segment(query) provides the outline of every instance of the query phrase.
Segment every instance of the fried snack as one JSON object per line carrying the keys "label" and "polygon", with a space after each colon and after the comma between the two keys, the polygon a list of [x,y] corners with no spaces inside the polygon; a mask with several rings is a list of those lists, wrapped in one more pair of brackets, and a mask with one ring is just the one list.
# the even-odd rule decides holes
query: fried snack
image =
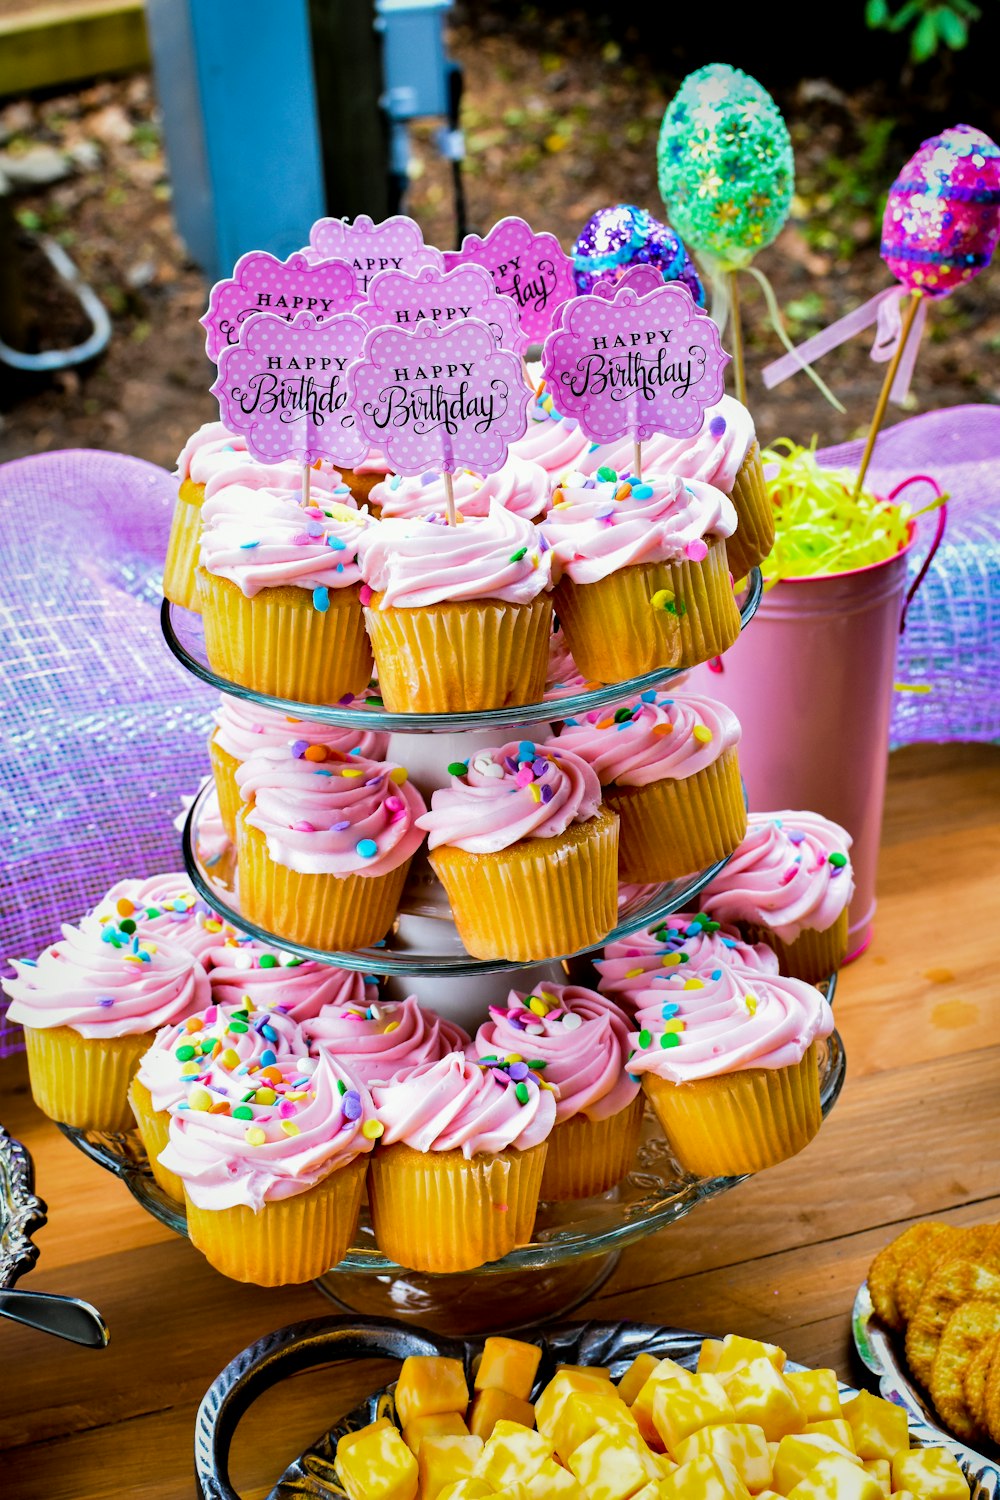
{"label": "fried snack", "polygon": [[903,1267],[909,1264],[912,1257],[938,1237],[941,1230],[949,1230],[950,1226],[936,1221],[928,1221],[909,1226],[877,1254],[868,1272],[867,1280],[873,1306],[880,1319],[895,1331],[901,1332],[906,1325],[896,1299],[897,1279]]}
{"label": "fried snack", "polygon": [[983,1404],[983,1426],[994,1442],[1000,1443],[1000,1351],[997,1350],[991,1363],[986,1382]]}
{"label": "fried snack", "polygon": [[966,1232],[951,1226],[944,1226],[940,1231],[919,1244],[908,1263],[902,1264],[895,1285],[895,1296],[900,1315],[904,1326],[912,1319],[927,1281],[935,1268],[942,1263],[945,1257],[956,1258]]}
{"label": "fried snack", "polygon": [[963,1386],[966,1404],[978,1430],[985,1429],[985,1401],[986,1385],[994,1357],[1000,1352],[1000,1333],[989,1340],[974,1357],[964,1373]]}
{"label": "fried snack", "polygon": [[1000,1302],[1000,1274],[975,1259],[950,1260],[934,1271],[927,1282],[906,1333],[906,1358],[911,1374],[929,1390],[934,1361],[943,1332],[951,1316],[961,1304],[974,1298]]}
{"label": "fried snack", "polygon": [[964,1441],[972,1441],[978,1426],[965,1399],[964,1375],[975,1355],[1000,1332],[1000,1303],[981,1299],[965,1301],[952,1315],[942,1333],[932,1367],[929,1387],[936,1411],[949,1428]]}

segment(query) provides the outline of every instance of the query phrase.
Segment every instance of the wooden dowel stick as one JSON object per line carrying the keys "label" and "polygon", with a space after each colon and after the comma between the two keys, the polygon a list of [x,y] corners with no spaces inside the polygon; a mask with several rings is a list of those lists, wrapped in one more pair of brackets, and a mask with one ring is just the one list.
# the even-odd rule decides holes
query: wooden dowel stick
{"label": "wooden dowel stick", "polygon": [[310,502],[311,467],[307,462],[302,468],[302,503],[303,507],[308,507]]}
{"label": "wooden dowel stick", "polygon": [[454,496],[453,479],[451,472],[446,472],[443,474],[446,496],[447,523],[452,526],[457,525],[457,516]]}
{"label": "wooden dowel stick", "polygon": [[887,369],[873,417],[853,492],[855,500],[860,494],[873,452],[877,436],[884,418],[890,394],[913,324],[922,294],[915,290],[910,293],[910,301],[904,314],[896,351]]}
{"label": "wooden dowel stick", "polygon": [[736,399],[745,406],[747,397],[743,342],[739,296],[736,271],[728,272],[731,309],[733,364],[736,393]]}
{"label": "wooden dowel stick", "polygon": [[641,481],[642,477],[642,461],[641,442],[636,440],[634,443],[634,453],[633,470],[636,478]]}

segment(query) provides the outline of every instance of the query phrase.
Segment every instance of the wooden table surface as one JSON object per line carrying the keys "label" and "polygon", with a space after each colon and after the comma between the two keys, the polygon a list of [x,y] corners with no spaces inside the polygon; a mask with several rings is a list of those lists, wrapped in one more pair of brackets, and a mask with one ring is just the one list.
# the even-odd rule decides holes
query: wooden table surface
{"label": "wooden table surface", "polygon": [[[615,1275],[580,1314],[685,1326],[719,1335],[734,1331],[779,1342],[799,1361],[834,1366],[844,1378],[858,1377],[849,1350],[849,1312],[874,1252],[909,1221],[932,1215],[963,1225],[1000,1216],[1000,747],[927,745],[898,752],[891,761],[875,939],[867,955],[842,973],[835,1011],[848,1056],[848,1077],[839,1104],[810,1149],[627,1251]],[[22,1285],[83,1296],[102,1309],[113,1335],[107,1351],[85,1351],[3,1320],[0,1331],[0,1494],[7,1500],[112,1500],[128,1495],[173,1500],[194,1494],[192,1426],[200,1398],[217,1373],[243,1347],[277,1326],[334,1311],[313,1286],[268,1291],[227,1282],[192,1249],[141,1210],[122,1184],[82,1157],[33,1106],[20,1059],[0,1065],[0,1119],[31,1150],[50,1221],[38,1237],[41,1261]],[[238,1432],[231,1475],[242,1496],[263,1497],[300,1450],[390,1373],[391,1366],[351,1364],[299,1377],[257,1403]]]}

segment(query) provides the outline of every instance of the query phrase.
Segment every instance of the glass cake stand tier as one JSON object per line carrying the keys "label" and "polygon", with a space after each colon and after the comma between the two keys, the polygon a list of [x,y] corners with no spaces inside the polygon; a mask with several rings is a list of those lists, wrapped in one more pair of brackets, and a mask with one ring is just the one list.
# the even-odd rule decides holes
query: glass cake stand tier
{"label": "glass cake stand tier", "polygon": [[[188,671],[222,692],[293,716],[343,727],[377,729],[400,733],[452,733],[481,730],[576,716],[650,689],[681,675],[685,669],[661,669],[622,682],[538,702],[473,712],[441,714],[392,713],[385,710],[377,697],[367,698],[363,706],[322,705],[278,698],[227,680],[210,667],[205,652],[201,616],[163,601],[160,626],[169,649]],[[740,605],[741,629],[746,627],[761,601],[763,586],[759,569],[751,570]]]}

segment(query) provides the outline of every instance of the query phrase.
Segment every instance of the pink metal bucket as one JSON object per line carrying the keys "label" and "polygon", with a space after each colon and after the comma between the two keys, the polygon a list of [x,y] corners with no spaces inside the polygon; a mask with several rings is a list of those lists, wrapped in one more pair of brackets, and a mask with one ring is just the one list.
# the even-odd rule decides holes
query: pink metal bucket
{"label": "pink metal bucket", "polygon": [[[878,855],[885,791],[890,719],[897,645],[905,620],[905,606],[923,578],[943,533],[945,510],[938,511],[938,530],[926,561],[906,598],[907,557],[915,538],[913,527],[906,548],[883,562],[842,574],[782,580],[767,591],[752,622],[722,660],[691,673],[691,687],[730,704],[742,724],[740,759],[751,810],[812,809],[840,823],[853,837],[852,859],[856,888],[849,915],[849,955],[855,958],[871,940]],[[918,477],[937,487],[927,476],[915,476],[890,493],[889,500]]]}

